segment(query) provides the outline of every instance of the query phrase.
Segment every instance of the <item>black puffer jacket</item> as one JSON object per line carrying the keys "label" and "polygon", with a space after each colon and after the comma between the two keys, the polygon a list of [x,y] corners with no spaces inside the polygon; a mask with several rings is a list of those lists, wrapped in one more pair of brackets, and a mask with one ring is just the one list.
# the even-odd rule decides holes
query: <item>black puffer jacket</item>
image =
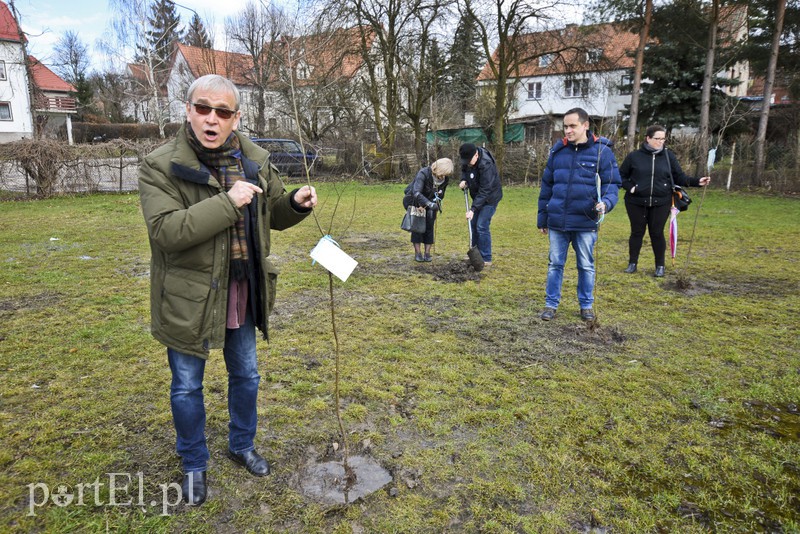
{"label": "black puffer jacket", "polygon": [[686,187],[691,186],[699,186],[699,178],[691,177],[684,173],[674,153],[667,149],[656,152],[651,151],[644,142],[641,147],[628,155],[619,169],[623,189],[625,190],[625,202],[636,205],[652,207],[671,203],[672,183],[670,179],[670,167],[675,185]]}
{"label": "black puffer jacket", "polygon": [[436,188],[431,167],[428,166],[421,169],[417,174],[415,178],[405,189],[403,203],[405,208],[412,204],[418,207],[425,207],[438,196],[439,200],[443,199],[449,178],[445,177],[443,183]]}

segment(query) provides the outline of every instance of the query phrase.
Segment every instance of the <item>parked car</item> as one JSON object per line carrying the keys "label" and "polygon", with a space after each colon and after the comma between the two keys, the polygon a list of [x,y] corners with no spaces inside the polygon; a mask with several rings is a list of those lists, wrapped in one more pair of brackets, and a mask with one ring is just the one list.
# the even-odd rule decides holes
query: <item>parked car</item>
{"label": "parked car", "polygon": [[291,139],[251,138],[255,143],[270,152],[270,161],[279,171],[279,172],[288,176],[295,175],[304,175],[305,171],[303,161],[308,166],[309,170],[313,169],[313,165],[317,158],[316,152],[307,146],[304,154],[300,143]]}

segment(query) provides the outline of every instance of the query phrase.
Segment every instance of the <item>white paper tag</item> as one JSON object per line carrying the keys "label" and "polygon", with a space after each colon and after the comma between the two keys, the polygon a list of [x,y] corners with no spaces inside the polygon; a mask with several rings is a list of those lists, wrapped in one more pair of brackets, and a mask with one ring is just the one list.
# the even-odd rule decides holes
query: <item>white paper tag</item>
{"label": "white paper tag", "polygon": [[338,247],[330,236],[323,236],[310,253],[312,259],[320,264],[334,275],[345,282],[357,265],[359,263]]}

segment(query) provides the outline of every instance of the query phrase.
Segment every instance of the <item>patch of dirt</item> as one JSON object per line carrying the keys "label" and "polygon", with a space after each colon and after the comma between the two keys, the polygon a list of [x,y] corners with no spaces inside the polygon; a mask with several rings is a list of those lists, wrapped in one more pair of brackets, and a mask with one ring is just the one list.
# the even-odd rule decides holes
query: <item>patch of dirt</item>
{"label": "patch of dirt", "polygon": [[41,309],[56,306],[61,300],[61,295],[53,292],[44,292],[37,295],[32,295],[16,298],[0,300],[0,313],[5,312],[13,312],[21,310],[30,310]]}
{"label": "patch of dirt", "polygon": [[798,293],[800,289],[796,283],[773,278],[758,278],[754,277],[745,279],[716,280],[703,278],[699,276],[679,276],[676,280],[664,283],[664,287],[691,297],[712,293],[722,293],[733,296],[747,296],[760,297],[772,299]]}
{"label": "patch of dirt", "polygon": [[[599,319],[594,325],[582,323],[563,324],[567,319],[562,315],[549,322],[541,321],[536,313],[531,313],[521,318],[508,319],[498,318],[488,318],[481,323],[480,327],[458,328],[457,335],[468,338],[470,343],[478,345],[477,351],[494,355],[496,360],[509,367],[516,367],[558,360],[579,358],[584,359],[606,357],[619,345],[629,338],[618,326],[603,326]],[[446,322],[438,323],[437,328],[453,328]]]}

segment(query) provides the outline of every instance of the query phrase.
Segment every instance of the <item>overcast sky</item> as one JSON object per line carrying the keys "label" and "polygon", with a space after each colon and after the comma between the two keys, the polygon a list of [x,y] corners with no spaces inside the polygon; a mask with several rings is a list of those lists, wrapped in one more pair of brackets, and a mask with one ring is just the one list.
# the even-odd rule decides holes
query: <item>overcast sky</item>
{"label": "overcast sky", "polygon": [[[108,0],[14,0],[15,7],[19,13],[22,27],[30,41],[29,52],[46,64],[51,65],[54,45],[69,29],[75,31],[93,56],[92,69],[96,70],[104,68],[102,56],[96,49],[95,43],[109,30],[109,25],[112,18]],[[221,39],[225,18],[240,12],[245,6],[248,0],[185,0],[175,3],[197,11],[204,23],[215,26],[213,32],[217,39]],[[187,24],[194,14],[188,9],[176,7],[183,23]],[[224,43],[218,42],[215,47],[224,48]]]}

